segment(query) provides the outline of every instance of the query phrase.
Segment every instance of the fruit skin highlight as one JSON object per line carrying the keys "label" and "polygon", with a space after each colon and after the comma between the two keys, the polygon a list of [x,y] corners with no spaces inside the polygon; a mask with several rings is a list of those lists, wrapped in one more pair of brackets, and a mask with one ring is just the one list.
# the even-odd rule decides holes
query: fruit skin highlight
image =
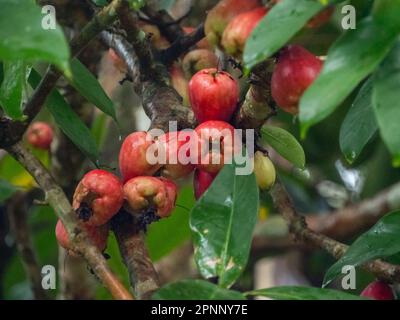
{"label": "fruit skin highlight", "polygon": [[[85,224],[83,227],[87,233],[89,238],[96,247],[102,252],[106,249],[107,245],[107,241],[109,232],[109,227],[106,225],[98,227],[87,225]],[[66,229],[61,220],[59,219],[56,225],[55,232],[56,238],[60,246],[74,254],[72,248],[71,250],[71,245],[69,237]]]}
{"label": "fruit skin highlight", "polygon": [[267,190],[271,188],[275,182],[276,178],[276,173],[275,168],[271,160],[265,155],[261,151],[256,151],[254,158],[254,171],[257,183],[257,184],[261,190]]}
{"label": "fruit skin highlight", "polygon": [[219,71],[214,68],[200,70],[193,76],[189,83],[189,95],[192,108],[196,118],[200,123],[211,120],[229,121],[235,111],[239,98],[239,86],[236,80],[228,73],[223,71]]}
{"label": "fruit skin highlight", "polygon": [[195,130],[196,153],[191,154],[192,162],[196,167],[197,169],[205,171],[212,174],[218,173],[226,163],[231,163],[234,155],[239,151],[239,144],[240,140],[234,131],[234,127],[228,123],[221,121],[208,121],[199,125]]}
{"label": "fruit skin highlight", "polygon": [[271,89],[272,97],[281,109],[294,115],[298,113],[298,106],[301,97],[305,91],[313,82],[319,74],[323,65],[322,61],[317,57],[302,47],[297,45],[290,45],[282,50],[280,54],[274,71],[272,76],[271,85]]}
{"label": "fruit skin highlight", "polygon": [[39,121],[31,124],[28,129],[26,135],[28,143],[35,147],[39,149],[47,150],[49,149],[53,139],[54,134],[52,129],[50,125],[44,122],[39,122]]}
{"label": "fruit skin highlight", "polygon": [[94,226],[99,226],[108,222],[120,209],[123,203],[122,185],[118,177],[104,170],[97,169],[89,172],[85,175],[79,183],[75,191],[73,198],[73,207],[76,211],[79,218],[83,220],[87,225]]}
{"label": "fruit skin highlight", "polygon": [[208,12],[207,17],[205,23],[205,33],[209,44],[214,47],[219,47],[221,41],[222,35],[226,27],[233,18],[239,14],[245,12],[249,11],[258,7],[262,4],[259,0],[222,0]]}
{"label": "fruit skin highlight", "polygon": [[251,11],[240,14],[235,17],[228,25],[224,30],[221,42],[222,46],[227,53],[237,58],[241,57],[244,50],[245,44],[248,38],[253,30],[258,24],[263,17],[268,13],[268,8],[261,7]]}
{"label": "fruit skin highlight", "polygon": [[362,291],[361,296],[371,298],[377,300],[395,300],[395,297],[392,288],[386,283],[382,281],[375,281],[371,283]]}
{"label": "fruit skin highlight", "polygon": [[175,204],[177,196],[177,187],[173,181],[163,178],[159,178],[147,176],[141,176],[130,179],[123,187],[124,197],[129,207],[128,210],[133,214],[137,213],[138,210],[145,214],[149,212],[153,212],[161,218],[168,217],[172,212],[175,207]]}
{"label": "fruit skin highlight", "polygon": [[193,183],[195,199],[198,200],[204,193],[207,190],[214,180],[217,174],[208,173],[208,172],[196,169],[194,175]]}
{"label": "fruit skin highlight", "polygon": [[161,164],[150,164],[147,159],[147,151],[155,142],[151,135],[143,131],[139,132],[135,132],[127,136],[124,141],[121,147],[119,155],[119,165],[121,174],[123,177],[123,182],[125,182],[132,178],[139,176],[152,176],[161,168]]}

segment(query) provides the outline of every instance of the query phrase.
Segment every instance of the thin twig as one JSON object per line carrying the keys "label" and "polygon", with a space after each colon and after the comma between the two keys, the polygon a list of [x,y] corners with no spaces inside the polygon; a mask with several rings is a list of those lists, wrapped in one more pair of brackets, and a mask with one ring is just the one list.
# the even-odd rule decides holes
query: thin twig
{"label": "thin twig", "polygon": [[[275,206],[288,223],[290,233],[294,235],[295,240],[305,243],[309,243],[314,245],[319,248],[323,249],[337,259],[338,259],[344,255],[348,247],[341,243],[326,236],[313,231],[308,228],[306,223],[304,217],[298,214],[284,186],[277,180],[270,193]],[[379,278],[391,282],[400,282],[400,266],[396,266],[379,260],[376,260],[362,265],[364,269],[374,274]]]}
{"label": "thin twig", "polygon": [[34,299],[39,300],[47,299],[46,293],[41,284],[42,279],[41,274],[41,269],[38,263],[36,254],[33,246],[30,229],[27,223],[27,212],[32,201],[32,194],[28,192],[17,191],[7,203],[7,212],[11,230],[15,238],[15,241],[28,279],[32,289]]}
{"label": "thin twig", "polygon": [[80,227],[80,222],[77,218],[75,213],[62,189],[57,185],[52,177],[46,169],[36,157],[25,148],[20,141],[6,150],[32,175],[40,187],[45,192],[46,198],[58,216],[63,222],[68,232],[71,239],[72,250],[80,254],[84,257],[95,274],[109,291],[115,299],[132,299],[132,295],[129,292],[122,284],[118,278],[114,275],[108,266],[106,261],[100,251],[91,242],[86,233]]}

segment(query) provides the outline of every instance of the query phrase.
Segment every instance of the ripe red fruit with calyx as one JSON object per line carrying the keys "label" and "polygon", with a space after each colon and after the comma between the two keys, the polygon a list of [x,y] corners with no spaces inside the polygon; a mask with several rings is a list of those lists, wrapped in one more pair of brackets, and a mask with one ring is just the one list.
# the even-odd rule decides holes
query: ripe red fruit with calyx
{"label": "ripe red fruit with calyx", "polygon": [[249,11],[258,7],[261,5],[261,1],[257,0],[220,0],[218,4],[209,11],[205,23],[205,33],[208,41],[210,45],[215,46],[220,46],[221,38],[225,28],[234,17],[241,13]]}
{"label": "ripe red fruit with calyx", "polygon": [[211,185],[217,174],[209,173],[208,172],[196,169],[194,176],[193,184],[194,190],[195,199],[198,200],[204,193],[209,187]]}
{"label": "ripe red fruit with calyx", "polygon": [[235,134],[234,129],[230,124],[222,121],[208,121],[201,124],[195,129],[196,151],[191,155],[192,161],[198,169],[214,174],[218,173],[226,163],[231,163],[234,155],[239,151],[240,143],[240,138]]}
{"label": "ripe red fruit with calyx", "polygon": [[153,164],[149,163],[147,156],[147,151],[155,142],[151,135],[145,132],[134,132],[126,137],[121,147],[119,155],[119,165],[121,174],[123,177],[123,181],[125,182],[132,178],[139,176],[150,176],[160,169],[161,165],[160,163]]}
{"label": "ripe red fruit with calyx", "polygon": [[174,209],[177,195],[177,187],[172,181],[164,178],[160,178],[145,176],[140,176],[129,180],[123,187],[124,197],[129,206],[127,210],[134,214],[138,211],[145,213],[154,212],[157,216],[162,218],[169,216]]}
{"label": "ripe red fruit with calyx", "polygon": [[258,24],[263,17],[268,13],[268,9],[264,7],[260,7],[251,11],[240,14],[235,17],[228,25],[224,30],[221,43],[226,52],[231,55],[235,57],[240,58],[243,52],[245,44],[248,38],[253,30]]}
{"label": "ripe red fruit with calyx", "polygon": [[194,166],[190,162],[190,137],[194,135],[188,133],[187,135],[185,131],[181,131],[177,132],[170,132],[163,135],[158,138],[157,142],[159,145],[159,149],[165,156],[165,163],[161,169],[161,175],[168,178],[174,179],[178,179],[184,177],[188,175],[194,170]]}
{"label": "ripe red fruit with calyx", "polygon": [[53,139],[53,131],[51,127],[47,123],[43,122],[33,122],[35,123],[31,124],[27,131],[27,139],[30,144],[36,148],[45,150],[49,149]]}
{"label": "ripe red fruit with calyx", "polygon": [[393,291],[391,287],[386,283],[382,281],[375,281],[371,283],[362,291],[361,296],[371,298],[377,300],[393,300],[395,299]]}
{"label": "ripe red fruit with calyx", "polygon": [[[109,232],[109,226],[105,225],[97,227],[84,224],[86,225],[83,226],[89,238],[96,247],[102,252],[106,249],[108,236]],[[61,220],[59,219],[56,225],[55,232],[57,240],[60,246],[67,250],[72,251],[69,253],[74,253],[71,247],[70,239],[66,229]]]}
{"label": "ripe red fruit with calyx", "polygon": [[214,68],[202,70],[196,73],[189,82],[189,95],[192,108],[196,118],[201,123],[210,120],[214,120],[229,121],[234,111],[239,100],[239,87],[237,82],[228,72],[220,71]]}
{"label": "ripe red fruit with calyx", "polygon": [[73,207],[76,211],[79,218],[83,220],[86,224],[93,226],[99,226],[108,222],[120,209],[123,203],[122,185],[119,179],[114,175],[104,170],[97,169],[89,172],[85,175],[79,183],[75,191],[73,198]]}
{"label": "ripe red fruit with calyx", "polygon": [[292,45],[283,49],[280,54],[274,71],[272,77],[271,84],[272,96],[280,108],[287,112],[294,114],[298,114],[298,107],[300,99],[304,92],[312,83],[316,79],[320,72],[323,65],[322,61],[317,57],[302,47],[297,45]]}

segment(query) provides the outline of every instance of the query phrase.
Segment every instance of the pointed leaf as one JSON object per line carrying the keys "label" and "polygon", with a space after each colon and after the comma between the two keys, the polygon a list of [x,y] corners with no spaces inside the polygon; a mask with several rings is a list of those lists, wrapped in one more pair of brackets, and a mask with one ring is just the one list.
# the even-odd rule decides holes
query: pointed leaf
{"label": "pointed leaf", "polygon": [[284,158],[292,163],[296,166],[300,168],[304,168],[305,164],[305,155],[304,151],[302,147],[295,137],[285,130],[281,128],[265,125],[261,129],[261,138],[263,142],[268,144],[278,152]]}
{"label": "pointed leaf", "polygon": [[92,103],[98,108],[111,117],[116,121],[116,116],[115,109],[113,103],[101,86],[96,78],[92,74],[78,59],[74,58],[71,62],[72,79],[70,79],[71,83],[79,93]]}
{"label": "pointed leaf", "polygon": [[396,166],[400,166],[400,140],[399,129],[400,109],[397,107],[400,100],[400,41],[398,41],[396,45],[375,74],[373,81],[373,105],[381,136],[393,156],[393,164]]}
{"label": "pointed leaf", "polygon": [[347,31],[329,50],[327,59],[319,76],[303,95],[300,102],[300,118],[302,129],[302,136],[304,137],[308,128],[329,116],[345,99],[363,79],[373,71],[385,57],[392,47],[397,36],[397,32],[377,22],[371,17],[367,17],[358,24],[356,29]]}
{"label": "pointed leaf", "polygon": [[67,70],[69,57],[70,53],[68,44],[60,27],[56,24],[54,29],[47,29],[42,26],[42,23],[47,26],[46,21],[51,17],[46,13],[42,14],[40,7],[36,5],[33,1],[7,0],[2,0],[0,14],[0,59],[5,60],[11,60],[46,61],[55,64],[63,70]]}
{"label": "pointed leaf", "polygon": [[271,9],[252,32],[247,41],[245,47],[243,57],[244,62],[247,68],[251,68],[272,55],[282,47],[317,13],[325,7],[321,4],[313,0],[282,0]]}
{"label": "pointed leaf", "polygon": [[400,210],[386,215],[381,219],[368,231],[360,236],[348,249],[341,259],[331,266],[326,273],[323,285],[326,286],[335,278],[341,274],[343,266],[350,265],[355,267],[368,261],[380,258],[388,257],[400,252]]}
{"label": "pointed leaf", "polygon": [[201,274],[206,278],[217,277],[220,285],[226,287],[232,285],[242,272],[247,262],[251,243],[253,230],[257,219],[259,198],[254,174],[248,175],[236,175],[234,164],[226,164],[204,195],[198,201],[191,212],[190,223],[195,249],[195,259]]}
{"label": "pointed leaf", "polygon": [[372,106],[372,79],[370,78],[364,83],[345,118],[342,124],[340,132],[340,146],[342,152],[349,163],[353,163],[361,153],[364,148],[372,139],[378,131],[377,123]]}
{"label": "pointed leaf", "polygon": [[245,300],[244,296],[240,292],[221,288],[209,282],[202,280],[183,280],[178,282],[166,285],[160,289],[153,295],[152,299],[157,300]]}
{"label": "pointed leaf", "polygon": [[[47,108],[52,115],[56,123],[64,133],[92,162],[96,163],[99,157],[97,146],[93,137],[90,131],[75,112],[71,108],[60,93],[56,90],[53,90],[48,97],[45,104]],[[41,79],[40,75],[33,68],[29,77],[29,82],[34,89],[39,83]]]}

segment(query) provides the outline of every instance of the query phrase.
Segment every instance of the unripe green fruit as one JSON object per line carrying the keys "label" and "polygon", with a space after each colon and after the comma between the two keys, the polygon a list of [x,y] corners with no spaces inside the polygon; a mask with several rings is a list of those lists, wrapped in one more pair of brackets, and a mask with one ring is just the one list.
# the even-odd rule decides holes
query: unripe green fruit
{"label": "unripe green fruit", "polygon": [[261,152],[257,150],[254,157],[254,171],[256,178],[257,183],[260,189],[266,190],[272,187],[275,182],[276,178],[276,173],[275,168],[271,160]]}

